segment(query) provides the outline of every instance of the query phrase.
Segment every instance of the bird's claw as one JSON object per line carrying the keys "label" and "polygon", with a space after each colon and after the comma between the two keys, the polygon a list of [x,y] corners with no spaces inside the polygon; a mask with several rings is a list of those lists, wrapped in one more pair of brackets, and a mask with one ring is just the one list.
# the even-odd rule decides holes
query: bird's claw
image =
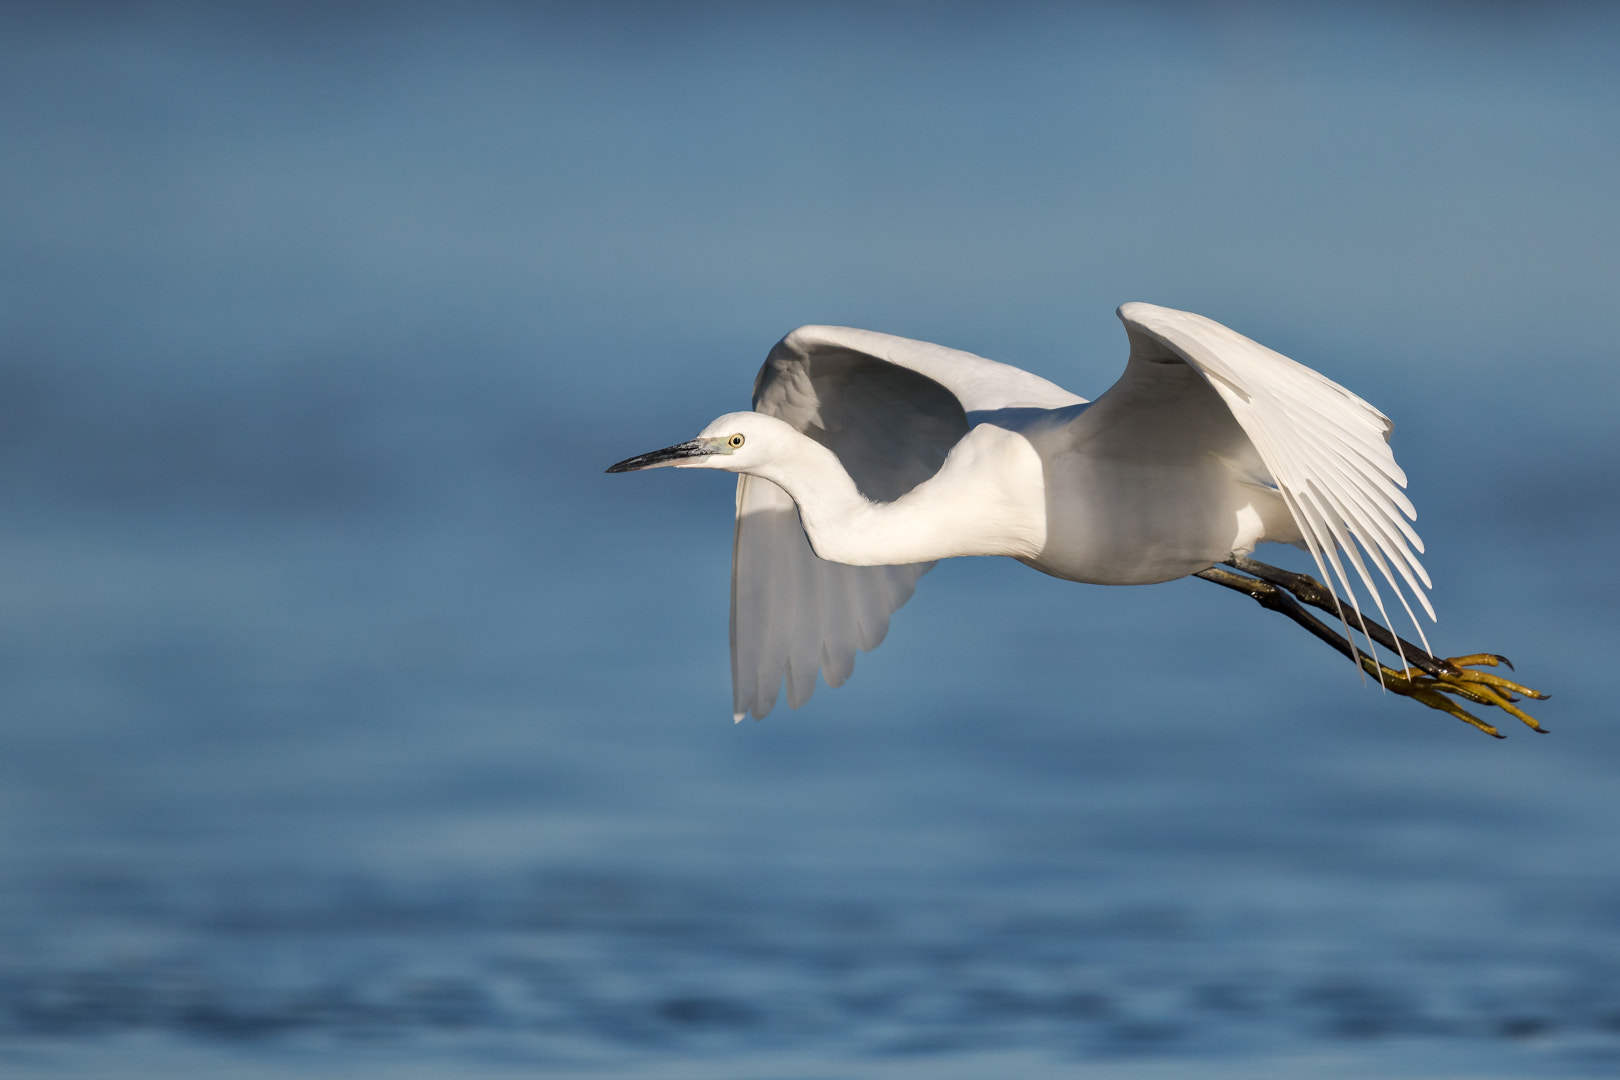
{"label": "bird's claw", "polygon": [[1481,705],[1500,708],[1537,732],[1546,731],[1536,719],[1515,706],[1520,697],[1546,701],[1547,695],[1502,677],[1473,669],[1479,667],[1512,666],[1505,657],[1486,653],[1449,658],[1436,658],[1436,673],[1430,674],[1413,667],[1398,670],[1388,667],[1363,654],[1359,662],[1368,673],[1380,678],[1387,689],[1454,716],[1493,737],[1503,738],[1496,728],[1471,714],[1447,694]]}
{"label": "bird's claw", "polygon": [[1514,670],[1514,666],[1508,658],[1499,654],[1487,653],[1479,653],[1466,656],[1450,658],[1437,658],[1443,664],[1456,668],[1478,666],[1487,666],[1494,667],[1500,665],[1506,666],[1510,670]]}

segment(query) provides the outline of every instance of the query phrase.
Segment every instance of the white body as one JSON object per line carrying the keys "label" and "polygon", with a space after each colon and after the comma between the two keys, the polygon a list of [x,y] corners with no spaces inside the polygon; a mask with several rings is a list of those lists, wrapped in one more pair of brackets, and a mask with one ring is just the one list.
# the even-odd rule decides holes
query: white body
{"label": "white body", "polygon": [[810,697],[818,671],[835,687],[851,673],[856,649],[873,649],[934,560],[961,555],[1007,555],[1060,579],[1115,585],[1155,583],[1193,574],[1265,541],[1297,544],[1312,552],[1324,580],[1351,598],[1351,571],[1382,613],[1383,601],[1369,562],[1410,613],[1409,594],[1432,616],[1403,474],[1387,446],[1390,423],[1382,413],[1323,376],[1200,315],[1131,303],[1118,310],[1132,343],[1125,374],[1094,403],[1017,368],[927,343],[842,327],[801,327],[775,346],[755,382],[754,411],[720,416],[676,459],[647,462],[740,472],[733,567],[732,650],[736,717],[766,715],[785,681],[794,708]]}

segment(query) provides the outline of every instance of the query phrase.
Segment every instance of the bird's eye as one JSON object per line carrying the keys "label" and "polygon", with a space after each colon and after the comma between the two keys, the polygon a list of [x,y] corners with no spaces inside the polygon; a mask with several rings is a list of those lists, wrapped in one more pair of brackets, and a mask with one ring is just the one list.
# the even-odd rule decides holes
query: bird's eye
{"label": "bird's eye", "polygon": [[731,436],[727,439],[727,445],[734,450],[744,445],[745,439],[742,434],[738,433]]}

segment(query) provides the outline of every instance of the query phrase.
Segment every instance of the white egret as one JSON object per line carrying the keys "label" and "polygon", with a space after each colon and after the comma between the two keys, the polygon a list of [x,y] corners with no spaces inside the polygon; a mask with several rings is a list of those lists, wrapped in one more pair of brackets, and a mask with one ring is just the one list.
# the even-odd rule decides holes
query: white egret
{"label": "white egret", "polygon": [[[1443,659],[1402,639],[1354,606],[1354,579],[1388,622],[1380,585],[1388,587],[1417,627],[1410,600],[1434,619],[1405,477],[1387,442],[1393,424],[1375,408],[1324,376],[1203,316],[1139,302],[1118,308],[1131,345],[1125,373],[1093,403],[1018,368],[938,345],[851,328],[805,325],[774,346],[755,380],[752,411],[723,414],[689,441],[614,464],[609,473],[669,466],[739,472],[733,561],[731,637],[735,718],[767,715],[784,681],[792,708],[809,700],[819,673],[836,688],[853,670],[855,651],[874,649],[923,574],[940,558],[973,555],[1008,555],[1054,578],[1110,585],[1148,584],[1194,575],[1240,591],[1295,620],[1396,691],[1499,735],[1445,694],[1506,711],[1540,731],[1513,695],[1544,696],[1477,668],[1506,661],[1492,653]],[[1311,553],[1322,581],[1248,558],[1261,541],[1298,545]],[[1402,667],[1390,668],[1354,644],[1354,630],[1396,654]],[[1335,613],[1343,635],[1305,611],[1300,602]]]}

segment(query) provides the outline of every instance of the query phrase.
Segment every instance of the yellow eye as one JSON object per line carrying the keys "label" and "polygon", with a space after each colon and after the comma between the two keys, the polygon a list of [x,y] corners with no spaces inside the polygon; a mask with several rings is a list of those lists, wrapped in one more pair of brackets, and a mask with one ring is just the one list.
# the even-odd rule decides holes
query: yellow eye
{"label": "yellow eye", "polygon": [[738,433],[731,436],[727,439],[727,445],[734,450],[744,445],[745,439],[742,434]]}

